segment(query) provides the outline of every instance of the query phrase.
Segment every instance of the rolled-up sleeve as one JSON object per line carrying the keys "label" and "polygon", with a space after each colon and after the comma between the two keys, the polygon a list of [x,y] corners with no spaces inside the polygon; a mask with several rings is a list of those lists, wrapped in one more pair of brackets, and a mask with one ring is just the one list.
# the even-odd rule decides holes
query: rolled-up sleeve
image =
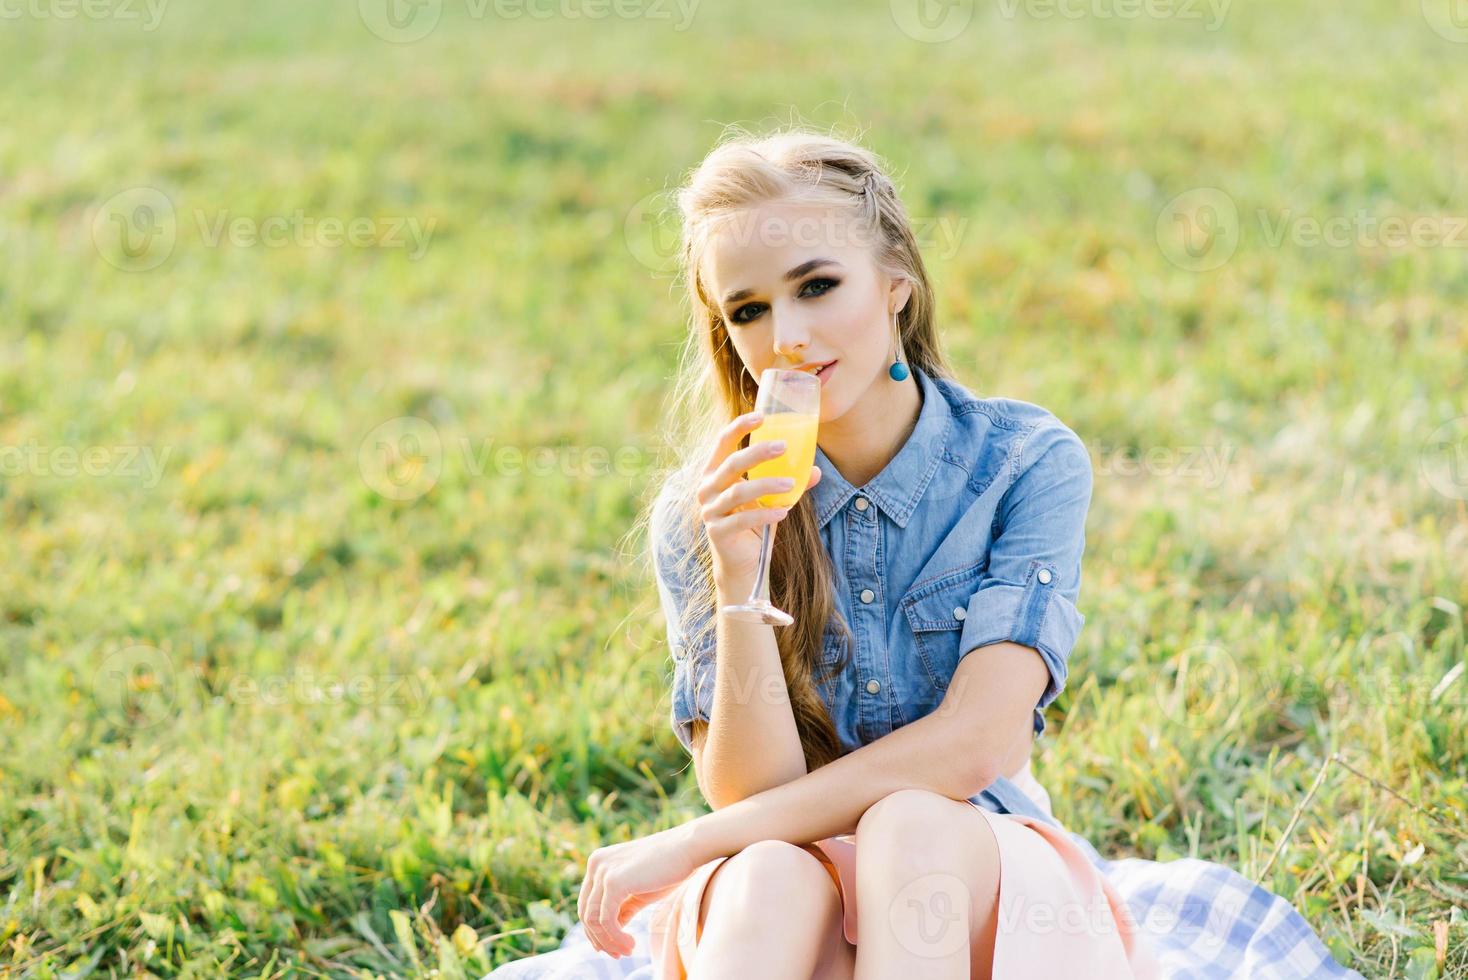
{"label": "rolled-up sleeve", "polygon": [[710,721],[715,675],[715,634],[708,625],[712,617],[705,590],[698,585],[699,566],[687,556],[691,545],[691,534],[674,512],[671,499],[664,493],[654,505],[649,526],[653,564],[661,608],[667,625],[667,639],[673,662],[671,724],[676,737],[688,752],[692,755],[691,732],[693,718]]}
{"label": "rolled-up sleeve", "polygon": [[960,657],[977,648],[1005,640],[1037,649],[1049,672],[1049,682],[1035,709],[1035,731],[1044,731],[1042,710],[1057,697],[1066,684],[1069,658],[1085,618],[1078,610],[1085,523],[1092,491],[1092,467],[1084,443],[1070,430],[1057,422],[1039,427],[1024,440],[1017,459],[1018,475],[998,505],[988,565],[968,603],[959,645]]}

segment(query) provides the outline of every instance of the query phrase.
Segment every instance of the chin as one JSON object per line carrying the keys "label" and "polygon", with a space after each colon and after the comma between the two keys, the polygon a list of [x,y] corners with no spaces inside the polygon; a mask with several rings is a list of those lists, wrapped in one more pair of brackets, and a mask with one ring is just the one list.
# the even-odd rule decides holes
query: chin
{"label": "chin", "polygon": [[832,385],[822,391],[820,422],[825,423],[834,422],[848,412],[860,399],[862,393],[854,396],[849,392],[850,377],[837,377],[832,379]]}

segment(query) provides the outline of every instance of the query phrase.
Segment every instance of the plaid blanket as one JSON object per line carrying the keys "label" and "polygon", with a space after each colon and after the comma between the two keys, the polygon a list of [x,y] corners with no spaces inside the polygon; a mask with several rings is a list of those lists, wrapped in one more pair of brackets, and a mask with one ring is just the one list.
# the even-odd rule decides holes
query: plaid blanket
{"label": "plaid blanket", "polygon": [[[1305,978],[1364,978],[1338,964],[1291,903],[1219,864],[1192,858],[1160,862],[1137,859],[1106,860],[1080,835],[1067,831],[1124,898],[1169,980],[1301,980]],[[625,927],[636,943],[635,953],[619,960],[592,949],[579,922],[569,931],[559,949],[504,965],[488,975],[496,980],[653,980],[648,928],[655,905],[641,910]]]}

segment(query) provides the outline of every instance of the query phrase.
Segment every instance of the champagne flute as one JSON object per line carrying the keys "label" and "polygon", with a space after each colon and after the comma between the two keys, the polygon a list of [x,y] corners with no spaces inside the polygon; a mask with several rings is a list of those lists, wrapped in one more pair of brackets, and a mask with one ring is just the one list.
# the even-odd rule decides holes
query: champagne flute
{"label": "champagne flute", "polygon": [[[786,449],[781,455],[758,463],[749,470],[749,478],[788,477],[795,481],[791,490],[762,495],[757,499],[760,507],[787,507],[795,504],[806,490],[814,460],[820,412],[821,380],[811,372],[769,368],[761,373],[755,409],[763,415],[763,421],[750,435],[750,445],[768,441],[785,441]],[[784,626],[792,625],[794,618],[770,603],[768,588],[769,567],[772,550],[772,523],[762,526],[762,545],[756,580],[750,596],[744,603],[724,606],[720,611],[732,619]]]}

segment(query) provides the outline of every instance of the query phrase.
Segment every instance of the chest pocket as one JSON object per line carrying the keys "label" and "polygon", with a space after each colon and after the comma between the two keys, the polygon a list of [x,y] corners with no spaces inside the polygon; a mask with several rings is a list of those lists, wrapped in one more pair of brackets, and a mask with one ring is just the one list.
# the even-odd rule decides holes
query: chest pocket
{"label": "chest pocket", "polygon": [[968,603],[986,569],[987,561],[981,560],[925,580],[903,597],[901,606],[914,634],[916,653],[934,688],[939,692],[945,692],[959,660],[959,645]]}

